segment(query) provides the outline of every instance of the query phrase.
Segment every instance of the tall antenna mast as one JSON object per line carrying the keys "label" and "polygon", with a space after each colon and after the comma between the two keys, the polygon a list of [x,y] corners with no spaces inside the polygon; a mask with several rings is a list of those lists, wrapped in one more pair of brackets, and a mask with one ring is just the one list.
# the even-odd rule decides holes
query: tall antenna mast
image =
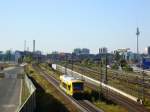
{"label": "tall antenna mast", "polygon": [[139,56],[139,39],[138,41],[140,33],[138,26],[137,28],[136,34],[137,38],[137,53]]}

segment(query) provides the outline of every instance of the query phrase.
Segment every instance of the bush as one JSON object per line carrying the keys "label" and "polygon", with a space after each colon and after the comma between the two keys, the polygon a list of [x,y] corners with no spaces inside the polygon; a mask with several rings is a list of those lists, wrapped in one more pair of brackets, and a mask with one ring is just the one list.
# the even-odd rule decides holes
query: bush
{"label": "bush", "polygon": [[34,70],[30,70],[29,72],[30,74],[34,73]]}
{"label": "bush", "polygon": [[116,64],[114,64],[110,67],[113,69],[118,70],[119,68],[120,67]]}
{"label": "bush", "polygon": [[123,66],[123,70],[133,72],[133,68],[132,68],[128,65],[124,67]]}

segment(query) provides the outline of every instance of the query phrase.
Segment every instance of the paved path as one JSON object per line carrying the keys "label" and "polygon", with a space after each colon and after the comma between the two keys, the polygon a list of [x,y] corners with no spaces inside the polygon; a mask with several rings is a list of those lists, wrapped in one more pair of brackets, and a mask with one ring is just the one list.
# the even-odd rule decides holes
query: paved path
{"label": "paved path", "polygon": [[[19,106],[20,98],[21,83],[21,79],[11,78],[2,78],[4,79],[0,79],[0,112],[15,112],[18,106]],[[14,69],[11,70],[13,71],[10,70],[6,73],[11,74],[12,72],[12,76],[13,75],[19,71],[18,68],[14,68]]]}

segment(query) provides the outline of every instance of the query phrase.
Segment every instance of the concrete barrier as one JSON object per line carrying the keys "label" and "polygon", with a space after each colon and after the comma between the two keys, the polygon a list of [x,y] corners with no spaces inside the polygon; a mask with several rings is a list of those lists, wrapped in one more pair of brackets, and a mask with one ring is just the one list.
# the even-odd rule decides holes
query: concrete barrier
{"label": "concrete barrier", "polygon": [[16,112],[34,112],[36,108],[36,95],[35,97],[36,93],[36,89],[32,82],[27,76],[26,74],[25,77],[25,82],[27,86],[30,93],[30,94],[24,103],[18,108]]}

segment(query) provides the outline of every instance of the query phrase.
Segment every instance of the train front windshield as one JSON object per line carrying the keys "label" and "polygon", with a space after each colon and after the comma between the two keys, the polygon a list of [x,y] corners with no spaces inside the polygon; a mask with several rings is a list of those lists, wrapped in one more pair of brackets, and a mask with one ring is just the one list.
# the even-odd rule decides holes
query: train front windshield
{"label": "train front windshield", "polygon": [[73,83],[73,90],[83,90],[83,83]]}

